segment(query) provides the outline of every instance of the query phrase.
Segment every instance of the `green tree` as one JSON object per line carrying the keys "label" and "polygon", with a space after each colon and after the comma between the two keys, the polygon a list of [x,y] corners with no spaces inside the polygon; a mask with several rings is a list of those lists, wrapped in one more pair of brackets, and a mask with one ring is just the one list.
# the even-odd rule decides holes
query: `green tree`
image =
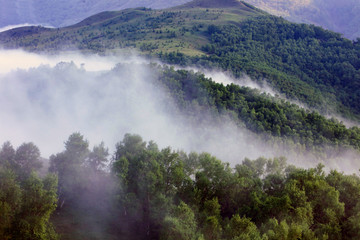
{"label": "green tree", "polygon": [[200,237],[198,232],[196,219],[193,211],[188,205],[182,202],[173,209],[169,215],[165,217],[162,230],[161,239],[172,240],[195,240]]}
{"label": "green tree", "polygon": [[30,176],[31,172],[39,170],[42,166],[42,163],[40,159],[40,152],[39,148],[32,143],[23,143],[23,144],[19,146],[16,150],[15,154],[14,159],[15,168],[18,173],[18,175],[21,179],[25,179]]}
{"label": "green tree", "polygon": [[219,203],[217,198],[215,197],[214,199],[208,200],[204,202],[203,210],[201,214],[203,219],[201,222],[203,226],[202,230],[206,239],[220,239],[220,238],[222,234],[222,225],[221,211],[220,209],[221,207]]}
{"label": "green tree", "polygon": [[20,186],[16,180],[16,176],[11,170],[2,168],[0,166],[0,239],[8,240],[9,239],[13,239],[13,235],[11,232],[11,228],[14,222],[15,222],[15,218],[20,211],[21,205],[21,196],[22,192]]}
{"label": "green tree", "polygon": [[39,179],[33,172],[29,178],[24,181],[23,192],[21,199],[21,209],[18,213],[11,229],[12,234],[14,239],[35,240],[57,239],[58,237],[52,225],[49,220],[50,216],[57,206],[57,179],[54,175],[49,175],[43,180]]}
{"label": "green tree", "polygon": [[256,226],[249,218],[241,217],[237,214],[235,214],[227,225],[225,229],[225,233],[226,239],[237,240],[258,240],[262,239],[260,235],[260,233]]}
{"label": "green tree", "polygon": [[71,200],[76,198],[77,195],[81,194],[82,190],[84,189],[87,175],[85,171],[84,165],[89,155],[89,150],[88,148],[89,144],[80,133],[72,133],[69,137],[65,144],[65,151],[62,152],[55,155],[50,156],[50,166],[49,170],[57,174],[59,181],[59,189],[58,193],[61,201],[60,206],[64,204],[67,199]]}
{"label": "green tree", "polygon": [[109,151],[108,153],[108,148],[105,147],[104,142],[102,142],[98,145],[94,146],[92,151],[89,154],[87,161],[90,167],[93,171],[99,171],[103,169],[106,165],[108,161]]}
{"label": "green tree", "polygon": [[11,143],[7,141],[2,146],[0,152],[0,167],[10,167],[14,169],[15,165],[14,161],[15,155],[15,150],[11,144]]}
{"label": "green tree", "polygon": [[133,221],[140,226],[141,230],[136,232],[144,237],[158,237],[159,231],[161,224],[171,207],[176,184],[181,184],[179,183],[182,173],[178,169],[183,167],[178,160],[178,155],[170,151],[170,149],[166,149],[160,152],[156,144],[152,142],[146,144],[139,135],[135,135],[125,134],[123,141],[116,145],[116,150],[112,166],[113,173],[120,178],[119,199],[124,214],[128,214],[134,217]]}

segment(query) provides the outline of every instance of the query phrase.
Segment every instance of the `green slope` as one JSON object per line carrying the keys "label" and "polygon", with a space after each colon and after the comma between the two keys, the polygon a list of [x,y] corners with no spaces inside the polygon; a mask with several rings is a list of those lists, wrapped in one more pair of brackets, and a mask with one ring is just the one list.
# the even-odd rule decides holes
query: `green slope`
{"label": "green slope", "polygon": [[111,49],[115,49],[131,47],[135,47],[146,53],[153,53],[179,51],[191,56],[204,54],[201,50],[201,46],[209,42],[206,32],[209,25],[214,24],[221,25],[237,23],[249,17],[258,15],[263,13],[240,2],[236,2],[231,8],[221,8],[221,6],[229,6],[226,0],[215,8],[213,3],[203,4],[199,7],[191,4],[165,10],[153,10],[144,8],[130,9],[114,12],[105,12],[92,16],[77,24],[69,27],[57,29],[45,29],[37,27],[26,27],[13,30],[0,34],[0,44],[6,48],[23,48],[33,51],[51,51],[81,49],[102,52]]}

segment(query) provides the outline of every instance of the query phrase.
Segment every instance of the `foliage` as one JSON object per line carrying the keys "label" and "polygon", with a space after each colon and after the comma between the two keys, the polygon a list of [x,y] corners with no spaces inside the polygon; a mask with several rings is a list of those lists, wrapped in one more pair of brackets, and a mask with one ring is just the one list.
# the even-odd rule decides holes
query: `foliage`
{"label": "foliage", "polygon": [[[211,81],[202,74],[184,70],[174,70],[174,68],[165,67],[160,70],[159,81],[165,86],[179,108],[189,116],[196,115],[195,111],[198,112],[211,112],[215,117],[221,114],[226,114],[232,117],[240,126],[244,125],[253,132],[267,135],[266,138],[280,138],[285,139],[301,146],[302,151],[314,151],[327,152],[332,154],[336,154],[337,149],[351,147],[356,149],[360,149],[360,131],[358,127],[346,128],[344,124],[333,118],[327,119],[317,112],[303,109],[280,98],[276,97],[272,97],[257,90],[251,89],[247,87],[241,87],[235,84],[225,85]],[[325,145],[330,146],[324,150]]]}
{"label": "foliage", "polygon": [[311,25],[299,24],[293,24],[275,16],[263,16],[242,22],[240,26],[232,25],[220,27],[215,31],[210,29],[211,43],[203,47],[204,51],[211,55],[207,59],[212,62],[217,62],[223,69],[230,70],[238,77],[244,72],[257,79],[266,79],[289,98],[295,98],[311,106],[315,106],[327,112],[328,105],[323,103],[331,101],[332,105],[336,105],[338,111],[350,115],[350,111],[358,115],[360,109],[358,104],[359,92],[357,91],[359,83],[359,48],[356,43],[341,37],[340,35]]}
{"label": "foliage", "polygon": [[[187,175],[185,170],[179,165],[179,171],[183,173],[177,177],[178,181],[168,182],[165,186],[174,186],[173,194],[166,194],[164,183],[163,156],[165,150],[159,150],[151,141],[148,145],[137,135],[125,135],[124,140],[117,145],[117,149],[113,163],[113,173],[119,177],[120,182],[119,191],[121,203],[126,211],[122,218],[132,219],[137,229],[147,229],[136,237],[170,239],[309,239],[350,239],[356,235],[358,212],[358,194],[349,194],[349,192],[360,193],[360,178],[355,175],[346,175],[333,171],[328,174],[324,173],[322,164],[307,170],[287,165],[284,158],[267,159],[262,158],[252,161],[247,159],[233,168],[208,154],[192,154],[191,157],[183,153],[179,154],[173,153],[177,162],[187,162],[192,161],[194,177]],[[161,214],[159,207],[156,203],[158,199],[162,199]],[[128,164],[124,164],[124,158],[129,159]],[[128,174],[123,175],[123,167]],[[158,188],[151,188],[155,183]],[[132,234],[139,234],[138,230]]]}
{"label": "foliage", "polygon": [[[123,238],[152,239],[326,239],[353,239],[358,237],[360,209],[360,178],[357,174],[347,175],[334,170],[328,173],[324,173],[324,165],[320,164],[314,168],[304,169],[288,165],[285,158],[276,158],[272,159],[260,158],[253,160],[245,159],[234,167],[207,153],[187,153],[174,151],[169,147],[161,149],[152,141],[147,143],[138,135],[126,134],[122,141],[118,143],[111,164],[111,172],[107,172],[100,164],[94,164],[94,159],[100,160],[95,163],[105,163],[107,159],[107,148],[102,144],[95,146],[93,151],[88,151],[89,144],[80,133],[73,133],[65,143],[65,151],[53,156],[51,168],[58,173],[61,196],[57,213],[51,218],[57,230],[64,231],[64,221],[73,224],[73,239],[83,239],[92,234],[95,239],[105,237],[109,239]],[[18,167],[7,162],[15,156],[17,152],[6,142],[0,152],[0,239],[57,239],[58,235],[50,222],[50,217],[57,205],[57,177],[49,174],[41,180],[34,171],[26,178],[17,176]],[[104,229],[97,232],[89,230],[82,238],[75,231],[84,231],[82,225],[95,224],[97,229]],[[74,186],[63,178],[70,177],[69,172],[78,174],[77,182],[73,181]],[[75,170],[64,167],[66,163],[70,164]],[[61,203],[66,199],[66,204]]]}
{"label": "foliage", "polygon": [[33,240],[58,239],[58,235],[55,232],[50,220],[50,215],[55,211],[57,202],[57,178],[53,175],[48,175],[41,180],[34,171],[39,167],[39,149],[33,144],[23,144],[15,151],[9,142],[5,142],[0,152],[0,238],[5,240],[10,239],[22,239]]}

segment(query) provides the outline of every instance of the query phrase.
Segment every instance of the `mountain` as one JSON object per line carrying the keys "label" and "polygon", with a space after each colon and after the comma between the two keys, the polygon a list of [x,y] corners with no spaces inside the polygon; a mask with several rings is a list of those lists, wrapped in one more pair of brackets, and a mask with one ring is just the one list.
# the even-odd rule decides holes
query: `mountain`
{"label": "mountain", "polygon": [[290,1],[286,0],[246,0],[246,2],[275,15],[284,17],[288,20],[298,22],[318,25],[330,30],[341,33],[348,39],[355,39],[360,36],[360,31],[358,27],[360,23],[360,2],[356,0],[345,0],[341,1],[335,0],[294,0]]}
{"label": "mountain", "polygon": [[128,9],[120,11],[104,12],[88,18],[77,24],[63,28],[51,29],[40,27],[23,27],[0,33],[0,44],[5,48],[22,48],[32,51],[42,51],[49,52],[68,50],[77,50],[99,52],[115,51],[127,48],[135,48],[144,54],[159,58],[169,63],[186,65],[190,64],[205,67],[215,67],[231,72],[236,78],[246,73],[261,84],[264,80],[278,91],[290,99],[302,102],[324,114],[335,113],[355,119],[360,119],[360,69],[360,45],[343,38],[339,34],[331,32],[315,26],[291,23],[281,18],[270,15],[241,1],[232,0],[220,1],[196,0],[177,7],[161,10],[153,10],[145,8]]}
{"label": "mountain", "polygon": [[[204,54],[201,50],[201,46],[209,42],[208,35],[206,32],[209,25],[215,24],[219,26],[241,21],[249,17],[264,14],[264,13],[242,2],[229,0],[223,1],[207,1],[199,0],[185,5],[164,10],[153,10],[146,8],[125,9],[121,11],[103,12],[92,16],[74,25],[62,28],[55,29],[51,29],[38,26],[24,27],[7,31],[0,34],[0,41],[3,46],[7,48],[15,48],[19,47],[31,50],[43,50],[50,51],[78,49],[91,49],[94,51],[102,51],[114,49],[138,46],[142,51],[158,53],[165,52],[180,51],[190,55]],[[235,2],[238,6],[229,8],[227,7]]]}
{"label": "mountain", "polygon": [[102,1],[92,0],[57,0],[53,1],[41,0],[13,0],[15,1],[0,0],[0,28],[10,25],[15,25],[28,24],[49,26],[58,27],[65,26],[77,23],[85,18],[103,11],[115,10],[119,10],[127,8],[141,7],[156,8],[154,9],[166,8],[182,4],[190,0],[172,0],[168,1],[162,0],[156,0],[152,1],[148,0],[106,0]]}

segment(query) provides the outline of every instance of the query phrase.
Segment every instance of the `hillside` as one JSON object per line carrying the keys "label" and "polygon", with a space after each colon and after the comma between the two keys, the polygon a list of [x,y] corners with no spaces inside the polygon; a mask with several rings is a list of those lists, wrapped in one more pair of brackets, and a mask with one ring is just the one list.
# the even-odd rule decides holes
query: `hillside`
{"label": "hillside", "polygon": [[294,0],[290,1],[286,0],[246,0],[246,2],[275,15],[284,17],[291,21],[314,24],[322,27],[342,34],[349,39],[355,39],[360,36],[360,32],[358,27],[360,23],[360,2],[356,0],[346,0],[342,1],[334,0]]}
{"label": "hillside", "polygon": [[[131,47],[136,47],[147,53],[173,52],[178,50],[189,55],[199,55],[203,54],[200,47],[209,42],[209,39],[206,32],[209,25],[213,24],[222,25],[239,22],[251,16],[255,16],[263,13],[243,4],[238,1],[238,7],[225,9],[221,8],[212,8],[211,10],[204,8],[198,8],[191,5],[186,5],[176,8],[164,10],[153,10],[145,8],[128,9],[116,12],[104,12],[88,18],[77,24],[65,28],[55,29],[48,29],[46,34],[39,33],[40,29],[45,32],[45,28],[35,27],[24,27],[4,32],[0,34],[0,44],[6,48],[23,48],[32,51],[36,50],[53,51],[79,49],[84,50],[86,49],[98,52],[107,50]],[[202,5],[202,1],[194,1]],[[226,4],[226,2],[221,2],[221,5]],[[29,35],[29,31],[34,33]]]}
{"label": "hillside", "polygon": [[21,48],[32,51],[56,52],[66,50],[78,50],[96,52],[115,52],[122,49],[134,48],[147,55],[159,58],[168,63],[186,65],[190,64],[208,68],[216,67],[232,73],[236,77],[240,77],[244,72],[260,83],[264,80],[289,99],[300,101],[326,115],[334,113],[355,119],[360,119],[360,94],[359,90],[360,74],[359,67],[360,45],[343,38],[338,34],[314,26],[294,24],[267,14],[243,2],[234,0],[220,1],[209,1],[197,0],[178,7],[162,10],[153,10],[145,8],[128,9],[116,12],[104,12],[88,18],[77,24],[65,28],[49,29],[38,27],[24,27],[0,33],[0,44],[5,48]]}

